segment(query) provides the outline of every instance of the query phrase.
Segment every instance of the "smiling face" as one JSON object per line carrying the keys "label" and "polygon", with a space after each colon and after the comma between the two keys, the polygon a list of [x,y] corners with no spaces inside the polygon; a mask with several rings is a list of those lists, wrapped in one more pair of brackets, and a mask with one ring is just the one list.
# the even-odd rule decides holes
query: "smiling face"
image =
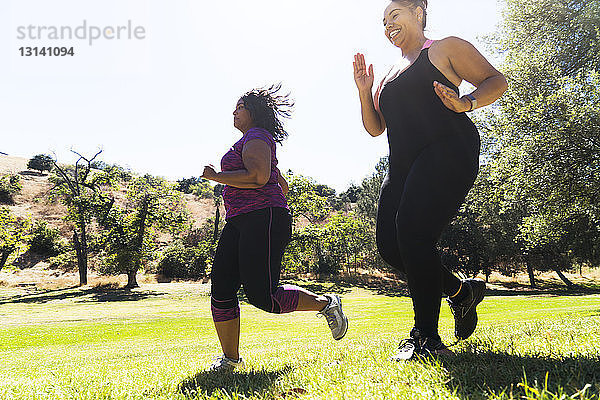
{"label": "smiling face", "polygon": [[399,2],[392,1],[385,9],[383,22],[385,29],[385,33],[388,40],[397,47],[406,48],[410,46],[423,35],[423,9],[420,7],[412,7]]}
{"label": "smiling face", "polygon": [[233,113],[234,117],[234,127],[244,133],[249,129],[253,127],[254,125],[251,115],[248,109],[245,108],[244,102],[241,98],[237,103],[235,109]]}

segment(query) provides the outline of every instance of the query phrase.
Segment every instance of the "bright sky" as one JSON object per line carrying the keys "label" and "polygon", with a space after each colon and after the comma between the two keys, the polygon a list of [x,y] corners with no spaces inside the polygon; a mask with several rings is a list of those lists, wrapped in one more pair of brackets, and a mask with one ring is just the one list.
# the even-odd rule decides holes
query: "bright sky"
{"label": "bright sky", "polygon": [[[278,151],[280,170],[292,169],[343,192],[351,182],[358,183],[373,171],[378,158],[387,155],[387,137],[371,138],[362,128],[358,98],[352,75],[353,54],[362,51],[374,66],[377,79],[401,58],[399,51],[384,38],[382,20],[387,1],[346,0],[342,2],[326,0],[287,1],[283,0],[224,1],[176,0],[2,0],[0,6],[0,100],[0,152],[28,158],[36,154],[55,152],[62,162],[74,162],[70,149],[89,154],[102,147],[104,161],[124,165],[137,172],[147,172],[173,179],[200,175],[204,164],[218,164],[221,157],[240,135],[233,127],[233,109],[240,96],[250,88],[281,81],[296,101],[295,113],[287,125],[290,137]],[[427,37],[436,39],[452,35],[471,41],[487,56],[492,57],[477,38],[493,31],[500,17],[500,7],[495,0],[429,0]],[[130,24],[143,27],[143,39],[98,39],[90,46],[88,40],[48,39],[49,29],[41,32],[47,39],[18,39],[18,26],[69,26],[75,29],[85,21],[88,26],[109,27],[108,35],[113,37],[118,26]],[[18,49],[22,47],[74,46],[74,57],[23,57]]]}

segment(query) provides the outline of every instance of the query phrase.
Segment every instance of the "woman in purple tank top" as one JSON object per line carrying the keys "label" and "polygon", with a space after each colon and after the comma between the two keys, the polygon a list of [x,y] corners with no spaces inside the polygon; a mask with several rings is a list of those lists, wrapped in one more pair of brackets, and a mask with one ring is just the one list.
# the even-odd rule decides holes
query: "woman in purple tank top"
{"label": "woman in purple tank top", "polygon": [[296,311],[318,311],[318,315],[325,317],[335,340],[341,339],[347,331],[348,321],[343,312],[339,296],[327,294],[320,296],[296,286],[279,284],[281,265],[284,251],[291,238],[291,216],[286,202],[287,184],[277,168],[276,147],[287,135],[279,118],[289,117],[293,104],[287,96],[278,95],[280,84],[266,88],[253,90],[243,95],[239,100],[234,111],[234,125],[243,135],[221,159],[221,172],[216,172],[213,166],[205,166],[203,177],[226,185],[223,194],[226,211],[226,223],[220,237],[211,272],[211,308],[214,323],[223,352],[209,367],[213,370],[231,370],[245,366],[239,354],[240,312],[237,294],[242,284],[248,301],[253,305],[267,312],[280,314]]}

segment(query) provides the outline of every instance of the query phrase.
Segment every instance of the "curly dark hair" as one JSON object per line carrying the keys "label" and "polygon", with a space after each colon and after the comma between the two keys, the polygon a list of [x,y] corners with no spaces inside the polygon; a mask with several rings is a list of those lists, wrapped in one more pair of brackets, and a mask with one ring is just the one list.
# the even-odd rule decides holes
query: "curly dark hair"
{"label": "curly dark hair", "polygon": [[270,132],[276,142],[281,143],[288,135],[281,122],[281,118],[290,118],[294,103],[289,94],[281,95],[277,93],[281,90],[281,82],[267,87],[254,89],[245,93],[241,98],[244,103],[244,107],[248,110],[255,125],[265,129]]}
{"label": "curly dark hair", "polygon": [[392,0],[393,2],[400,3],[411,6],[413,8],[421,7],[423,10],[423,18],[422,25],[423,31],[426,27],[427,19],[427,0]]}

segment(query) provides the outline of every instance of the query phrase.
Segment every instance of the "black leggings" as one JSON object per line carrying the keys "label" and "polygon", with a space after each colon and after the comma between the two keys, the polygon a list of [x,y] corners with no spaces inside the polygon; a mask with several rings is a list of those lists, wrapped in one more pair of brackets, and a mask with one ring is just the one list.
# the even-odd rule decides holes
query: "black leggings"
{"label": "black leggings", "polygon": [[449,296],[454,294],[460,289],[460,280],[442,266],[437,244],[443,230],[447,226],[462,204],[478,173],[479,139],[476,135],[450,136],[424,148],[405,171],[393,169],[392,158],[390,162],[390,170],[381,188],[377,219],[377,245],[382,258],[393,267],[402,273],[407,281],[413,302],[415,317],[415,326],[426,336],[437,336],[437,332],[442,292]]}
{"label": "black leggings", "polygon": [[228,321],[239,317],[239,307],[237,293],[242,284],[248,300],[252,305],[268,312],[281,313],[296,311],[300,288],[289,285],[278,287],[282,260],[285,248],[291,239],[291,217],[289,211],[283,208],[274,207],[254,211],[236,216],[228,219],[221,235],[216,252],[211,274],[211,306],[213,318],[216,322]]}

